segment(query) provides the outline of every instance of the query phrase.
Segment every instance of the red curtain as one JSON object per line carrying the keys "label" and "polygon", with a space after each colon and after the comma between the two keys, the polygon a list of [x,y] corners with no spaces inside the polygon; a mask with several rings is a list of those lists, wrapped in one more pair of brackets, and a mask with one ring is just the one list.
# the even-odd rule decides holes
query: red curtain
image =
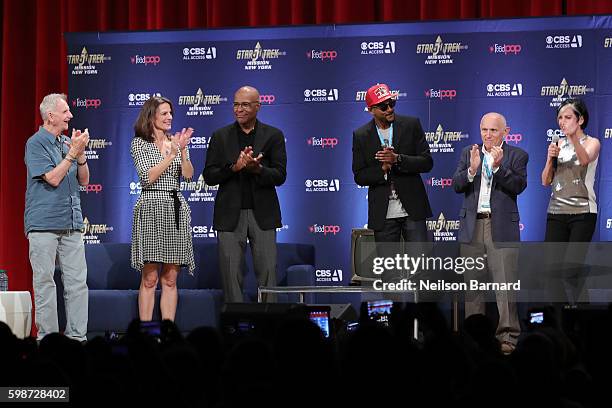
{"label": "red curtain", "polygon": [[67,80],[66,51],[62,33],[82,31],[141,30],[342,23],[447,19],[543,16],[612,13],[612,0],[325,0],[51,0],[0,0],[0,18],[2,22],[0,65],[2,69],[0,88],[0,269],[8,269],[10,278],[9,283],[11,290],[31,290],[31,271],[28,258],[28,246],[23,231],[23,215],[26,171],[23,160],[25,142],[41,123],[38,106],[43,96],[51,92],[67,92]]}

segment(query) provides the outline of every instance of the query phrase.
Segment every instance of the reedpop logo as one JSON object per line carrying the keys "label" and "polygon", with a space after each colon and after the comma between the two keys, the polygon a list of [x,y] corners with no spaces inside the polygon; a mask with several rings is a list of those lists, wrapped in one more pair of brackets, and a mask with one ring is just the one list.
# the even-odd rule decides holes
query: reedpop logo
{"label": "reedpop logo", "polygon": [[266,104],[270,105],[270,104],[274,103],[274,102],[276,98],[274,94],[268,94],[266,95],[260,95],[260,103],[262,104]]}
{"label": "reedpop logo", "polygon": [[435,89],[432,88],[425,90],[425,97],[429,99],[438,99],[442,100],[447,99],[451,100],[457,96],[457,90],[453,89]]}
{"label": "reedpop logo", "polygon": [[89,184],[85,186],[79,186],[79,190],[88,194],[89,192],[94,193],[98,194],[98,193],[102,192],[103,188],[102,184]]}
{"label": "reedpop logo", "polygon": [[517,144],[521,142],[523,137],[521,133],[517,133],[515,134],[508,134],[505,138],[506,143],[512,143]]}
{"label": "reedpop logo", "polygon": [[427,179],[426,180],[426,184],[433,187],[437,187],[443,189],[447,187],[451,187],[452,185],[452,178],[438,178],[432,177]]}
{"label": "reedpop logo", "polygon": [[328,138],[322,137],[320,138],[312,137],[307,139],[307,144],[312,147],[319,147],[323,149],[327,148],[325,147],[334,148],[338,145],[340,139],[336,138]]}
{"label": "reedpop logo", "polygon": [[317,234],[324,234],[322,235],[326,236],[329,234],[333,234],[334,236],[341,231],[341,227],[338,225],[321,225],[315,224],[313,225],[308,227],[310,233]]}
{"label": "reedpop logo", "polygon": [[72,100],[72,106],[76,108],[78,107],[79,108],[83,107],[87,109],[91,107],[95,109],[96,109],[101,106],[102,102],[101,99],[86,98],[84,99],[79,98]]}
{"label": "reedpop logo", "polygon": [[313,49],[313,50],[308,51],[306,54],[307,58],[313,60],[317,59],[322,61],[323,62],[329,61],[330,62],[337,58],[338,54],[339,53],[335,50],[320,50],[318,51]]}
{"label": "reedpop logo", "polygon": [[143,56],[139,55],[135,55],[130,57],[130,60],[131,64],[142,65],[152,65],[156,66],[161,62],[161,58],[159,55]]}
{"label": "reedpop logo", "polygon": [[522,46],[519,44],[502,44],[504,45],[497,44],[493,44],[488,47],[489,53],[509,55],[510,54],[518,55],[522,50]]}

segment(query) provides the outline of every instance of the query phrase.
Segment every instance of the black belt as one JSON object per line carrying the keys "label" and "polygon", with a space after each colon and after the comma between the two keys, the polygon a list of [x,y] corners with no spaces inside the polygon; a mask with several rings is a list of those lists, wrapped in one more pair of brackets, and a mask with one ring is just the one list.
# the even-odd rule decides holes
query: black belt
{"label": "black belt", "polygon": [[171,190],[151,189],[144,189],[141,191],[148,191],[165,192],[170,193],[173,199],[175,224],[177,230],[179,230],[179,219],[181,203],[178,196],[178,190]]}
{"label": "black belt", "polygon": [[492,217],[492,213],[490,212],[478,212],[476,218],[479,219],[487,219]]}

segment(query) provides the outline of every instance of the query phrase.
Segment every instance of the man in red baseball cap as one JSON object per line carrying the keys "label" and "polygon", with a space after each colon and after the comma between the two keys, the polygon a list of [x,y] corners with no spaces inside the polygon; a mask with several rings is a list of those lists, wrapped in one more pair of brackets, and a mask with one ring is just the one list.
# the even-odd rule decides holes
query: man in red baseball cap
{"label": "man in red baseball cap", "polygon": [[430,172],[433,166],[433,160],[419,119],[415,117],[395,115],[396,97],[386,84],[375,84],[366,91],[366,105],[373,119],[353,132],[353,159],[352,166],[355,182],[359,185],[368,187],[368,227],[374,230],[375,243],[388,242],[400,242],[400,237],[412,242],[428,242],[425,219],[433,215],[420,173]]}

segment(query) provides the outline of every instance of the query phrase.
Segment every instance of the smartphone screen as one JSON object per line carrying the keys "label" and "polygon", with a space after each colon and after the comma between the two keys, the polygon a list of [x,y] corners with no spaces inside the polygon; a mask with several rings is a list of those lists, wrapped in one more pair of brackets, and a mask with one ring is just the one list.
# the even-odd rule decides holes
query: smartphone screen
{"label": "smartphone screen", "polygon": [[531,313],[530,314],[530,321],[528,321],[532,324],[543,324],[544,322],[544,313],[542,312],[533,312]]}
{"label": "smartphone screen", "polygon": [[140,329],[141,333],[149,335],[157,339],[161,339],[161,326],[159,321],[141,321],[140,324]]}
{"label": "smartphone screen", "polygon": [[393,302],[389,300],[378,300],[374,301],[367,301],[367,314],[369,319],[387,326],[389,325],[389,320],[391,312],[393,306]]}
{"label": "smartphone screen", "polygon": [[329,312],[324,310],[313,310],[309,312],[309,319],[319,327],[323,333],[326,338],[330,338],[329,317]]}

